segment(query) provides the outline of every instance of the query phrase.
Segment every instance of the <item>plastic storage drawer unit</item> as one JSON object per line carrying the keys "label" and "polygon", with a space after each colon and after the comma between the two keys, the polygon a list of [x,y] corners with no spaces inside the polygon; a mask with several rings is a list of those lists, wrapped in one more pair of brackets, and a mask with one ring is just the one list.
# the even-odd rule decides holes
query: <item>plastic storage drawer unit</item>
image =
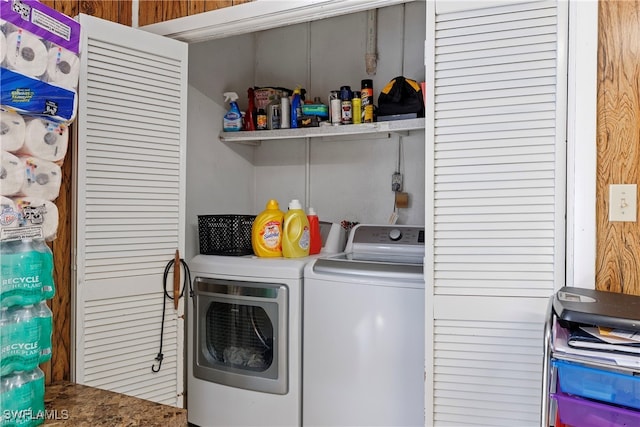
{"label": "plastic storage drawer unit", "polygon": [[556,400],[558,407],[558,414],[562,423],[572,426],[581,427],[635,427],[640,426],[640,412],[611,405],[609,405],[561,393],[551,395],[552,399]]}
{"label": "plastic storage drawer unit", "polygon": [[[640,377],[586,366],[561,360],[553,360],[553,365],[557,368],[560,390],[564,393],[637,409],[640,409]],[[640,419],[637,425],[640,426]]]}

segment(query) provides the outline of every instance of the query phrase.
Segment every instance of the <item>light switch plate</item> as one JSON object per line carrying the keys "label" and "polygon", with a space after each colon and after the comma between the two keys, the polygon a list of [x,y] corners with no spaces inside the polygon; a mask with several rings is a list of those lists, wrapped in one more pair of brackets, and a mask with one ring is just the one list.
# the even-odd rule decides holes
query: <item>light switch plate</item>
{"label": "light switch plate", "polygon": [[637,184],[611,184],[609,187],[609,222],[636,222],[637,216]]}

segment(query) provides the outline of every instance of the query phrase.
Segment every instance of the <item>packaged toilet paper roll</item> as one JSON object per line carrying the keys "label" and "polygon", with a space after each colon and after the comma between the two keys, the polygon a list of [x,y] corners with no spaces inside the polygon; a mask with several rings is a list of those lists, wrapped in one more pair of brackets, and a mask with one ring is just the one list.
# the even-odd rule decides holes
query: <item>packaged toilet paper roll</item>
{"label": "packaged toilet paper roll", "polygon": [[47,49],[43,41],[22,29],[8,34],[6,38],[7,50],[5,57],[6,64],[8,68],[25,75],[33,77],[38,77],[43,75],[47,69],[48,57]]}
{"label": "packaged toilet paper roll", "polygon": [[26,124],[25,136],[23,145],[20,151],[20,155],[27,155],[54,162],[59,162],[65,157],[68,146],[68,127],[42,119],[31,119]]}
{"label": "packaged toilet paper roll", "polygon": [[0,149],[6,151],[14,153],[21,149],[24,143],[25,138],[26,126],[24,119],[20,114],[2,109],[0,109]]}
{"label": "packaged toilet paper roll", "polygon": [[72,52],[59,46],[53,45],[48,51],[47,74],[47,82],[67,88],[72,89],[77,88],[80,66],[80,62],[78,56]]}
{"label": "packaged toilet paper roll", "polygon": [[15,210],[16,206],[14,202],[11,198],[3,196],[0,196],[0,211],[5,211],[3,210],[8,209]]}
{"label": "packaged toilet paper roll", "polygon": [[6,38],[4,34],[4,32],[0,31],[0,64],[3,62],[6,54]]}
{"label": "packaged toilet paper roll", "polygon": [[59,221],[59,212],[57,207],[53,202],[38,198],[26,197],[24,198],[16,198],[15,203],[16,209],[20,214],[22,222],[21,226],[42,226],[44,240],[51,241],[56,238]]}
{"label": "packaged toilet paper roll", "polygon": [[19,193],[21,190],[25,180],[25,169],[23,161],[14,155],[4,150],[0,152],[1,161],[0,172],[0,195],[5,196],[11,196]]}
{"label": "packaged toilet paper roll", "polygon": [[32,156],[20,157],[24,164],[25,174],[22,187],[19,192],[21,196],[38,198],[53,201],[58,197],[62,179],[62,174],[60,166],[55,163]]}

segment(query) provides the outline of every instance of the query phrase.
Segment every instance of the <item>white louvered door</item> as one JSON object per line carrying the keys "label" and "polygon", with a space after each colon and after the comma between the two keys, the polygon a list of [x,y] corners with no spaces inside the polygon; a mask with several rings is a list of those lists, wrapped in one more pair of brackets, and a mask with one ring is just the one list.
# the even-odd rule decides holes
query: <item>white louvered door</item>
{"label": "white louvered door", "polygon": [[441,1],[427,6],[427,75],[434,90],[429,95],[427,120],[426,200],[433,201],[426,214],[428,238],[425,272],[427,290],[426,337],[426,426],[539,426],[543,353],[543,326],[549,296],[564,283],[565,259],[566,84],[568,21],[567,2],[459,2]]}
{"label": "white louvered door", "polygon": [[[166,264],[173,259],[176,249],[184,254],[184,233],[187,66],[187,44],[85,15],[80,15],[83,38],[82,64],[77,125],[77,153],[75,239],[76,245],[74,370],[76,382],[176,406],[183,406],[183,299],[178,310],[174,310],[173,302],[167,299],[163,346],[164,358],[160,372],[151,372],[159,350],[163,300],[163,273]],[[173,275],[169,274],[167,288],[171,287]]]}

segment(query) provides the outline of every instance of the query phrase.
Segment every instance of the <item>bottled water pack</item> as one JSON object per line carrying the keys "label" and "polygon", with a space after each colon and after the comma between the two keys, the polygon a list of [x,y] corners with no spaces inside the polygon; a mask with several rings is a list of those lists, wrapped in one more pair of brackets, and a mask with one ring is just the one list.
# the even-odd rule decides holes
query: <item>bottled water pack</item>
{"label": "bottled water pack", "polygon": [[2,402],[2,410],[0,413],[0,427],[8,426],[33,427],[43,424],[45,419],[45,406],[44,402],[45,390],[45,382],[44,373],[38,368],[28,371],[16,371],[11,374],[0,377],[0,402]]}
{"label": "bottled water pack", "polygon": [[43,239],[28,239],[0,241],[0,307],[9,307],[19,305],[37,304],[41,301],[52,298],[55,293],[55,289],[53,277],[53,254]]}
{"label": "bottled water pack", "polygon": [[52,314],[46,303],[43,301],[37,305],[17,306],[0,309],[0,375],[7,375],[13,371],[26,371],[35,369],[39,364],[51,360]]}

